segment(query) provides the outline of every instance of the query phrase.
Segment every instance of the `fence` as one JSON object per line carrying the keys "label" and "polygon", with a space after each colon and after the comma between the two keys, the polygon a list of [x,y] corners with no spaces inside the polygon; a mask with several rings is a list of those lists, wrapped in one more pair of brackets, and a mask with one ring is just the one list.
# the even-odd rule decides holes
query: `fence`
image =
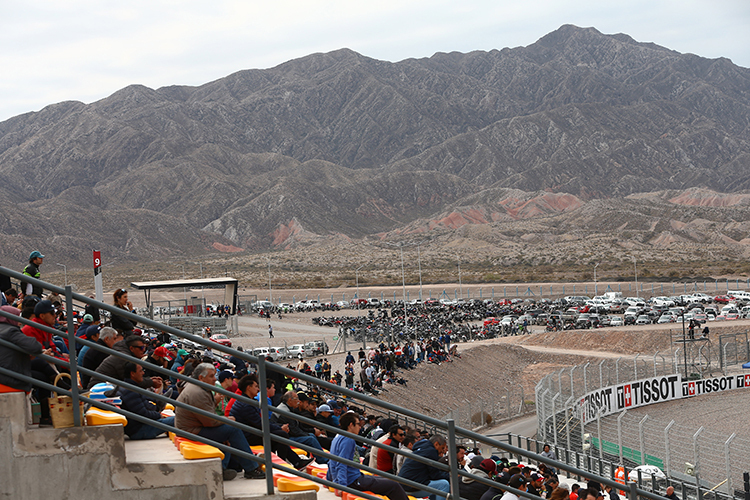
{"label": "fence", "polygon": [[[450,497],[458,500],[458,481],[461,476],[532,499],[537,498],[529,494],[468,473],[457,465],[456,444],[459,439],[471,439],[511,454],[523,456],[530,461],[543,462],[574,474],[586,474],[604,485],[619,486],[608,477],[599,477],[575,467],[542,457],[537,454],[456,426],[453,420],[443,421],[361,394],[275,364],[266,362],[263,357],[255,357],[174,328],[74,293],[69,285],[63,289],[0,267],[0,273],[44,288],[64,295],[67,312],[67,328],[64,332],[0,311],[0,315],[27,324],[31,324],[51,334],[65,335],[71,348],[69,362],[42,354],[37,357],[70,372],[72,380],[76,381],[79,373],[95,377],[157,400],[172,403],[178,410],[187,410],[257,436],[262,436],[264,450],[270,450],[272,441],[300,448],[306,451],[398,482],[433,494],[445,496],[441,491],[331,454],[271,433],[268,412],[273,412],[322,429],[356,439],[361,442],[425,463],[450,474]],[[266,384],[261,384],[259,402],[216,386],[152,364],[139,358],[75,336],[73,317],[74,302],[92,305],[156,329],[191,341],[257,365],[259,380],[265,381],[270,371],[317,386],[321,390],[402,415],[448,436],[448,465],[435,462],[345,431],[268,404]],[[79,366],[75,346],[79,343],[112,356],[143,365],[167,378],[171,377],[238,400],[260,409],[262,429],[257,429],[205,410]],[[205,443],[238,456],[265,462],[267,495],[274,495],[273,477],[270,472],[275,468],[369,500],[379,500],[378,497],[272,462],[271,453],[267,452],[262,460],[250,452],[166,425],[120,408],[108,405],[82,394],[77,384],[73,384],[70,390],[56,388],[47,382],[23,375],[0,365],[0,372],[38,387],[72,397],[72,408],[77,408],[80,401],[124,415],[128,418],[174,433],[179,436]],[[639,496],[655,500],[662,500],[658,496],[632,483],[628,487],[630,500],[635,500]],[[10,342],[0,339],[0,347],[24,351]],[[74,426],[81,426],[80,414],[74,411]]]}
{"label": "fence", "polygon": [[[716,429],[695,428],[653,418],[641,411],[637,414],[627,411],[603,416],[601,406],[599,414],[584,417],[580,411],[582,397],[591,392],[613,385],[680,373],[687,373],[686,380],[700,378],[703,372],[692,372],[700,363],[689,361],[686,370],[681,346],[672,354],[657,354],[651,357],[636,356],[632,359],[603,360],[595,365],[589,364],[563,369],[544,378],[537,384],[535,394],[536,400],[539,438],[559,449],[576,455],[574,463],[579,465],[583,459],[596,461],[591,470],[599,474],[606,474],[599,461],[630,466],[651,465],[658,467],[673,481],[681,481],[686,496],[702,496],[707,489],[718,488],[725,496],[734,497],[736,488],[741,487],[743,472],[750,470],[750,437],[736,435],[730,431],[723,433]],[[722,357],[725,372],[729,366],[748,361],[747,334],[721,336]],[[707,360],[694,352],[701,364]],[[718,358],[713,365],[719,367]]]}

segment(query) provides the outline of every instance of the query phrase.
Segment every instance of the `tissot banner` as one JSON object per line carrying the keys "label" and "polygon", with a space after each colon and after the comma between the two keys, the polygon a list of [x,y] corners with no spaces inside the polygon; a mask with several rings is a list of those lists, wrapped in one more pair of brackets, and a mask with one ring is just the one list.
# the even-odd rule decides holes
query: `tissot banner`
{"label": "tissot banner", "polygon": [[651,404],[737,389],[750,389],[750,375],[735,375],[697,380],[683,380],[682,375],[672,374],[609,386],[590,392],[579,399],[578,406],[579,414],[584,424],[596,419],[597,415],[605,416],[620,412],[626,409],[641,407]]}

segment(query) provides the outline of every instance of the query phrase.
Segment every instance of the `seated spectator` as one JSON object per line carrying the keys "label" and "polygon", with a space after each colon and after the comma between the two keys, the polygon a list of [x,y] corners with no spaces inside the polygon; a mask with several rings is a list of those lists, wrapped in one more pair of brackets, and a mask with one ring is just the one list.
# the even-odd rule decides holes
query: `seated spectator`
{"label": "seated spectator", "polygon": [[[111,355],[101,350],[92,348],[85,347],[86,353],[82,351],[80,363],[84,368],[94,371],[99,367],[106,358]],[[112,349],[116,343],[120,342],[123,338],[121,334],[111,327],[103,327],[99,332],[99,337],[96,344]],[[91,378],[88,374],[81,373],[81,379],[83,387],[88,387]]]}
{"label": "seated spectator", "polygon": [[[164,407],[164,403],[151,400],[139,392],[121,387],[117,391],[122,401],[123,409],[173,427],[175,417],[162,417],[161,412]],[[131,440],[153,439],[166,431],[130,418],[124,430]],[[142,365],[127,361],[124,368],[126,375],[124,382],[137,386],[142,384],[145,372]]]}
{"label": "seated spectator", "polygon": [[[231,447],[249,454],[252,453],[244,434],[240,429],[220,422],[215,419],[186,409],[178,405],[176,411],[175,426],[179,429],[198,435],[219,443],[229,442]],[[215,401],[211,391],[189,382],[176,400],[213,414],[215,407]],[[211,386],[216,383],[216,369],[210,363],[201,363],[193,369],[192,377]],[[250,479],[264,479],[265,475],[256,461],[238,455],[234,457],[244,470],[244,477]],[[225,456],[222,461],[224,481],[236,478],[236,472],[228,467],[233,454],[224,452]]]}
{"label": "seated spectator", "polygon": [[[401,450],[411,452],[413,448],[413,446],[417,439],[413,433],[407,433],[399,447]],[[395,472],[397,475],[400,471],[406,458],[408,458],[404,455],[396,454],[395,459]]]}
{"label": "seated spectator", "polygon": [[[374,467],[382,471],[393,474],[395,470],[394,454],[388,451],[374,446],[371,453],[375,456]],[[394,424],[389,428],[388,433],[385,437],[377,440],[387,446],[395,447],[397,448],[404,439],[405,433],[404,429],[398,424]]]}
{"label": "seated spectator", "polygon": [[[262,423],[261,410],[246,402],[236,399],[230,410],[230,415],[237,421],[262,431]],[[272,451],[288,462],[295,468],[301,470],[305,468],[314,459],[301,459],[288,445],[271,440]],[[238,392],[252,399],[258,396],[260,389],[256,375],[244,375],[238,384]],[[289,438],[289,424],[280,425],[270,422],[270,429],[272,433],[285,438]],[[263,436],[245,432],[245,437],[250,445],[263,445]]]}
{"label": "seated spectator", "polygon": [[[447,494],[438,498],[445,498],[450,491],[449,473],[435,467],[407,457],[398,476],[442,491]],[[434,435],[428,440],[424,439],[419,441],[413,446],[412,453],[414,454],[437,462],[441,456],[445,454],[448,448],[445,438],[438,435]],[[404,488],[411,496],[418,497],[425,497],[429,496],[431,500],[436,500],[438,496],[422,490],[415,490],[408,486]]]}
{"label": "seated spectator", "polygon": [[[75,336],[81,338],[85,338],[88,328],[94,326],[98,325],[98,321],[95,322],[93,316],[89,314],[83,316],[82,324],[77,328]],[[79,354],[84,346],[81,344],[76,344],[76,349]]]}
{"label": "seated spectator", "polygon": [[[473,478],[462,476],[459,486],[460,497],[469,500],[480,500],[482,496],[490,489],[490,485],[485,484],[477,481]],[[476,455],[470,463],[469,470],[473,475],[493,481],[497,471],[495,462],[490,459],[484,459],[480,455]]]}
{"label": "seated spectator", "polygon": [[[146,359],[146,361],[161,368],[170,369],[170,364],[174,358],[173,354],[165,347],[159,345]],[[145,373],[148,377],[159,376],[159,373],[148,368]]]}
{"label": "seated spectator", "polygon": [[[120,380],[124,380],[126,376],[125,369],[125,365],[129,360],[114,355],[110,355],[102,362],[96,370],[97,373],[111,377]],[[113,345],[113,349],[129,356],[141,359],[143,357],[146,347],[144,340],[139,336],[132,335],[124,340]],[[153,388],[159,390],[162,388],[162,379],[159,377],[144,377],[142,381],[138,385],[144,388]],[[89,382],[88,387],[89,389],[101,381],[94,376]]]}
{"label": "seated spectator", "polygon": [[[0,345],[0,366],[12,371],[28,377],[32,377],[31,357],[42,354],[44,348],[36,339],[23,334],[17,321],[0,315],[0,338],[21,348],[23,352]],[[29,383],[0,373],[0,384],[16,389],[29,392],[33,386]],[[0,307],[3,311],[20,317],[20,310],[7,304]],[[49,418],[49,408],[47,408],[47,418]]]}
{"label": "seated spectator", "polygon": [[[363,475],[359,469],[336,461],[331,460],[326,478],[338,484],[352,488],[359,491],[366,491],[385,496],[391,500],[407,500],[407,495],[400,484],[391,480],[374,476]],[[359,463],[359,457],[357,453],[354,439],[339,434],[334,437],[330,451],[333,455]],[[348,412],[340,418],[341,428],[352,434],[358,434],[361,426],[359,416],[353,412]]]}
{"label": "seated spectator", "polygon": [[[100,335],[100,329],[97,324],[92,327],[87,329],[84,335],[85,339],[95,343],[99,341]],[[78,364],[82,366],[85,356],[91,348],[88,346],[83,346],[80,344],[76,344],[82,346],[78,354],[77,358]]]}
{"label": "seated spectator", "polygon": [[0,294],[0,299],[1,305],[9,305],[15,307],[15,303],[18,298],[18,293],[13,287],[9,287]]}
{"label": "seated spectator", "polygon": [[[304,393],[298,393],[298,395],[300,402],[297,412],[301,416],[303,416],[311,420],[316,420],[316,414],[317,408],[314,401]],[[332,438],[328,437],[325,430],[315,427],[303,422],[299,423],[301,429],[306,432],[311,433],[314,435],[324,449],[330,449]]]}
{"label": "seated spectator", "polygon": [[[289,439],[323,451],[322,446],[313,433],[303,431],[298,421],[291,417],[284,415],[273,413],[270,420],[278,425],[284,425],[288,426]],[[295,391],[287,391],[282,397],[281,402],[277,408],[291,412],[297,409],[300,404],[300,399]],[[327,464],[329,459],[316,455],[315,460],[321,464]]]}

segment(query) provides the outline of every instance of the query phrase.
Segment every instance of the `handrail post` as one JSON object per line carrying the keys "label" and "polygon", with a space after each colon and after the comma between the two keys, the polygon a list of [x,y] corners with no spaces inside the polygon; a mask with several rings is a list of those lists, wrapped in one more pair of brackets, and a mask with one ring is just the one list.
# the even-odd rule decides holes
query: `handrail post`
{"label": "handrail post", "polygon": [[260,387],[260,392],[261,420],[263,435],[263,441],[266,476],[267,495],[274,495],[273,473],[271,451],[270,420],[266,380],[267,380],[266,369],[265,365],[266,361],[263,356],[258,356],[258,371]]}
{"label": "handrail post", "polygon": [[619,458],[619,464],[624,465],[623,453],[622,430],[622,421],[623,417],[627,414],[627,408],[618,416],[617,421],[618,440]]}
{"label": "handrail post", "polygon": [[73,306],[72,287],[68,284],[65,288],[66,314],[67,320],[67,332],[69,351],[69,356],[71,383],[71,388],[73,408],[73,421],[75,427],[80,427],[81,423],[78,382],[77,363],[77,358],[74,323],[73,322]]}
{"label": "handrail post", "polygon": [[448,432],[449,455],[450,479],[451,500],[460,500],[459,487],[458,467],[457,460],[457,448],[456,444],[455,421],[452,419],[447,420]]}
{"label": "handrail post", "polygon": [[731,475],[730,450],[730,446],[732,442],[736,437],[736,433],[733,433],[727,440],[724,444],[725,460],[727,479],[727,493],[731,499],[734,495],[734,492]]}

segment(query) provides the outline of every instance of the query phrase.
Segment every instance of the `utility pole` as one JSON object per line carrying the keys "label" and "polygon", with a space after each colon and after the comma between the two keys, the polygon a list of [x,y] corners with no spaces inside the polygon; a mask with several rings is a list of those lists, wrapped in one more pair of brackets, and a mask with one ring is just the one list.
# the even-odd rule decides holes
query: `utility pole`
{"label": "utility pole", "polygon": [[597,273],[596,275],[597,267],[601,264],[597,262],[594,268],[594,277],[595,287],[595,291],[594,296],[598,295],[597,286]]}
{"label": "utility pole", "polygon": [[58,263],[55,264],[64,268],[64,278],[65,286],[67,286],[67,269],[66,265]]}
{"label": "utility pole", "polygon": [[419,273],[420,289],[419,298],[421,304],[423,300],[422,293],[422,283],[421,262],[421,256],[420,245],[418,245],[418,265]]}

